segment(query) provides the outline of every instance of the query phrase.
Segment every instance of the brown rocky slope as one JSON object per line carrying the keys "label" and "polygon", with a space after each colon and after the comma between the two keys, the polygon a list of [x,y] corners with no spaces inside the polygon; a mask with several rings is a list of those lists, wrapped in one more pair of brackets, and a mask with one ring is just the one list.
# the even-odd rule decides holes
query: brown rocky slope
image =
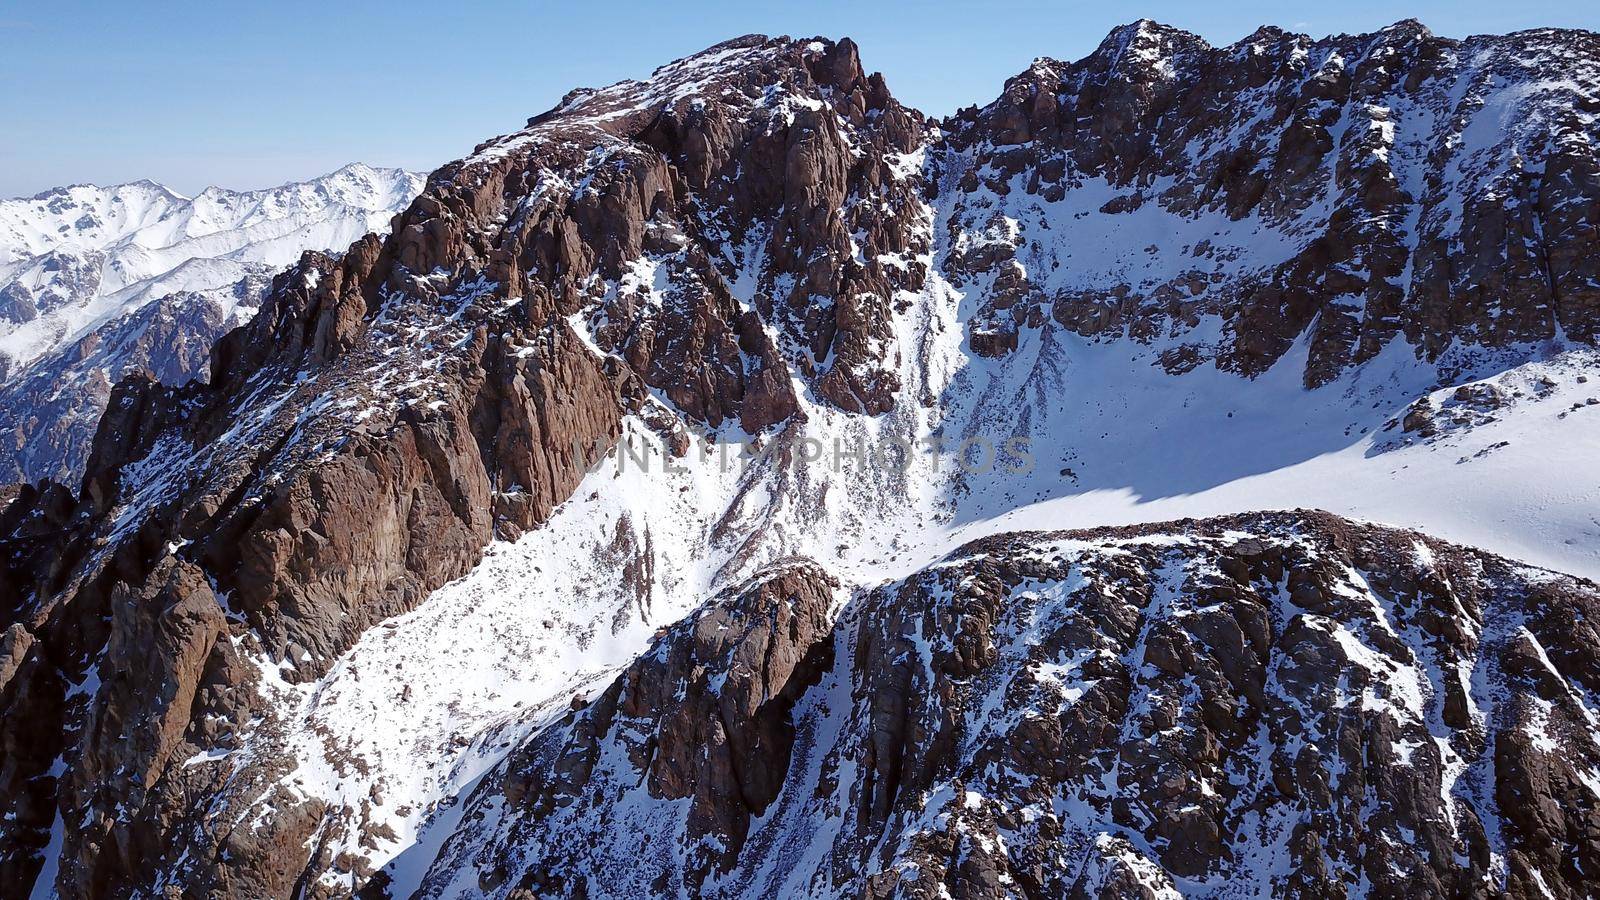
{"label": "brown rocky slope", "polygon": [[[119,384],[102,423],[75,510],[57,488],[26,492],[6,509],[9,675],[1,701],[11,748],[0,776],[8,823],[0,846],[0,882],[30,884],[54,817],[67,820],[58,885],[66,894],[120,894],[170,865],[196,890],[283,896],[333,862],[305,852],[334,810],[293,797],[267,798],[275,814],[259,832],[208,829],[205,812],[220,801],[257,802],[271,772],[250,772],[223,782],[180,765],[194,749],[225,745],[263,713],[241,646],[285,663],[291,680],[314,678],[371,625],[414,605],[431,590],[468,570],[490,540],[538,524],[617,435],[621,415],[660,406],[651,389],[714,427],[730,417],[758,430],[795,412],[788,363],[774,341],[801,345],[793,359],[832,356],[817,389],[849,409],[881,409],[895,386],[864,352],[889,312],[866,291],[917,274],[850,261],[852,230],[892,253],[911,238],[882,217],[895,193],[857,211],[841,210],[850,191],[882,181],[886,164],[856,153],[910,150],[921,121],[889,99],[880,78],[862,75],[853,45],[743,39],[718,47],[714,78],[732,97],[713,107],[683,102],[678,116],[658,114],[648,84],[575,97],[521,135],[438,171],[386,241],[370,237],[338,258],[313,253],[276,280],[258,317],[217,344],[209,383],[170,388],[139,378]],[[597,357],[566,323],[599,275],[614,281],[648,246],[675,249],[673,304],[634,312],[626,292],[610,301],[617,357]],[[711,260],[682,234],[748,235],[772,295],[742,310]],[[828,309],[808,302],[816,294],[842,297]]]}

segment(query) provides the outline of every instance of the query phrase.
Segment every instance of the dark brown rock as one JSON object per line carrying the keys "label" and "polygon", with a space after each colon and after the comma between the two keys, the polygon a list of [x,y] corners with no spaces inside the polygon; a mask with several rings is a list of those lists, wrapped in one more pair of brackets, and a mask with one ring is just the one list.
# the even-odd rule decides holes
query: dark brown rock
{"label": "dark brown rock", "polygon": [[[503,884],[568,892],[604,871],[608,892],[646,884],[716,896],[762,895],[790,875],[863,896],[1013,897],[1019,884],[1037,896],[1157,896],[1180,885],[1228,887],[1294,896],[1330,896],[1363,879],[1376,891],[1430,895],[1584,896],[1596,888],[1590,864],[1600,832],[1578,775],[1600,761],[1600,741],[1579,721],[1596,651],[1559,623],[1590,620],[1600,608],[1595,586],[1404,532],[1300,511],[1057,534],[998,535],[970,546],[936,567],[857,599],[827,631],[823,585],[803,567],[720,599],[666,634],[593,705],[540,733],[517,757],[505,787],[482,790],[473,804],[512,804],[512,821],[463,827],[436,866],[435,885],[474,860],[501,859]],[[1449,683],[1474,671],[1468,720],[1451,725]],[[769,853],[793,845],[809,848],[799,873],[769,868]],[[1495,880],[1486,821],[1505,844],[1506,880]],[[1459,634],[1445,638],[1420,626],[1437,614],[1462,620]],[[1288,570],[1317,608],[1305,609],[1279,579]],[[763,709],[784,710],[777,731]]]}

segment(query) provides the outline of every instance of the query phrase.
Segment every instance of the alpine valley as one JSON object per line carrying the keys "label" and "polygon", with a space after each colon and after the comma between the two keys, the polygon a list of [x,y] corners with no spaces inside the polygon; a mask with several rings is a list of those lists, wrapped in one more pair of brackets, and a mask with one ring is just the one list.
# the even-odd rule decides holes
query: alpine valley
{"label": "alpine valley", "polygon": [[[0,892],[7,896],[760,898],[1589,897],[1600,895],[1600,154],[1600,34],[1555,29],[1447,40],[1408,20],[1373,34],[1312,38],[1266,27],[1228,47],[1145,20],[1116,29],[1084,60],[1038,60],[988,103],[937,121],[899,103],[849,40],[740,37],[616,86],[585,90],[431,174],[391,227],[273,274],[253,318],[217,339],[201,379],[128,365],[80,459],[59,452],[0,499]],[[73,332],[80,314],[150,295],[150,267],[57,261],[42,243],[7,262],[8,342]],[[69,188],[70,219],[103,201]],[[346,243],[338,225],[294,248]],[[372,213],[409,194],[390,179]],[[160,291],[192,286],[164,269]]]}

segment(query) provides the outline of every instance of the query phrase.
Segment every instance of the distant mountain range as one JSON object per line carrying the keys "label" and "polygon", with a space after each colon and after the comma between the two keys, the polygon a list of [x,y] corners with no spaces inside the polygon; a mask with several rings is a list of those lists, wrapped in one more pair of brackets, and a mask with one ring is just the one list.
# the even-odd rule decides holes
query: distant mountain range
{"label": "distant mountain range", "polygon": [[387,230],[389,220],[421,190],[424,175],[354,163],[317,179],[242,193],[211,187],[191,199],[148,180],[113,186],[76,185],[47,191],[30,198],[0,201],[0,434],[0,482],[52,478],[75,482],[112,383],[137,367],[175,384],[204,373],[209,347],[226,329],[252,316],[274,272],[294,262],[306,250],[339,250],[368,232]]}

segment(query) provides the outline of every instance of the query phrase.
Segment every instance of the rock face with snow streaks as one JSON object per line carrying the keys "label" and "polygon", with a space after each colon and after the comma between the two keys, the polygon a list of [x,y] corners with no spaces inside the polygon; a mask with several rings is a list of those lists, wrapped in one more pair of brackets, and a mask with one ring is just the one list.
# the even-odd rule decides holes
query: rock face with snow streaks
{"label": "rock face with snow streaks", "polygon": [[[1498,877],[1507,896],[1583,896],[1594,891],[1600,828],[1590,787],[1600,761],[1593,721],[1600,593],[1594,586],[1416,535],[1309,513],[1278,513],[1086,533],[1005,535],[984,540],[932,568],[873,592],[826,627],[827,597],[806,563],[719,599],[664,635],[595,702],[546,730],[511,760],[504,784],[483,787],[463,818],[491,836],[442,856],[424,893],[454,894],[469,873],[493,896],[636,896],[647,893],[727,897],[1336,896],[1360,883],[1381,894],[1475,896]],[[730,772],[783,785],[730,783]]]}
{"label": "rock face with snow streaks", "polygon": [[[1016,530],[1007,515],[1076,492],[1188,497],[1214,485],[1118,481],[1117,465],[1158,441],[1097,427],[1128,384],[1166,402],[1145,426],[1236,421],[1239,431],[1153,436],[1212,458],[1201,479],[1250,481],[1260,446],[1298,463],[1354,448],[1367,468],[1440,472],[1425,456],[1495,422],[1470,415],[1505,383],[1505,415],[1551,429],[1557,396],[1581,438],[1594,354],[1594,36],[1565,31],[1446,42],[1413,25],[1319,41],[1268,30],[1226,49],[1151,23],[1135,23],[1080,63],[1038,62],[991,105],[936,124],[897,103],[848,41],[741,37],[617,86],[571,92],[558,107],[435,172],[386,235],[303,256],[267,287],[258,314],[212,347],[207,380],[174,385],[134,372],[112,389],[76,493],[50,482],[0,493],[0,733],[0,881],[86,897],[182,892],[224,896],[540,895],[1225,895],[1236,886],[1314,896],[1373,887],[1438,895],[1593,891],[1596,771],[1594,585],[1418,535],[1319,515],[1264,514],[1116,533],[996,537],[947,557],[967,537]],[[1034,438],[1038,475],[980,476],[922,456],[841,474],[809,454],[816,447],[881,452],[973,436]],[[1556,504],[1566,560],[1582,560],[1584,475],[1567,472]],[[659,458],[649,475],[593,467],[623,440]],[[492,677],[461,683],[435,647],[465,647]],[[1305,447],[1284,444],[1300,407],[1334,410]],[[1504,499],[1510,542],[1525,548],[1543,534]],[[730,474],[718,454],[746,437],[757,458]],[[1219,434],[1248,452],[1208,452]]]}

